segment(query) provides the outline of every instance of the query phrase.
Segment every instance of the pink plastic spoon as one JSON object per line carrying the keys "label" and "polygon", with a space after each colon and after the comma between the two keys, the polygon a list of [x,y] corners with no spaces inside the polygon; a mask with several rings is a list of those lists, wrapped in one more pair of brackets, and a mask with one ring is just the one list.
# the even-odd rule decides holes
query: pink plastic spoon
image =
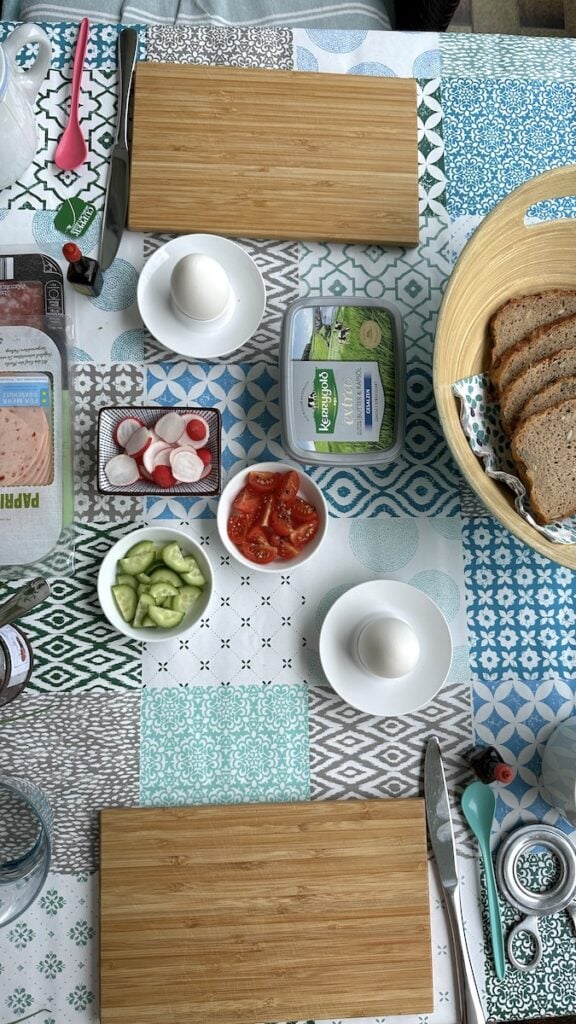
{"label": "pink plastic spoon", "polygon": [[70,110],[68,123],[59,141],[54,158],[56,165],[63,170],[73,170],[79,167],[85,160],[88,154],[88,149],[79,122],[79,96],[90,26],[89,20],[85,18],[81,21],[74,58]]}

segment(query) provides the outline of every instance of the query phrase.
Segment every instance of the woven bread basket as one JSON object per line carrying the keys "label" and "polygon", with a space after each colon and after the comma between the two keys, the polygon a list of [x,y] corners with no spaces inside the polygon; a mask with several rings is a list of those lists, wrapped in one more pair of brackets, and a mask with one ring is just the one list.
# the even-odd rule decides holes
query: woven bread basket
{"label": "woven bread basket", "polygon": [[471,450],[459,420],[459,402],[451,392],[451,385],[456,381],[487,370],[489,365],[488,321],[495,310],[508,299],[516,295],[534,293],[551,288],[576,289],[576,218],[525,224],[526,213],[533,204],[545,200],[576,195],[576,164],[548,171],[524,183],[497,205],[485,218],[467,243],[455,265],[440,308],[435,341],[433,376],[436,402],[445,436],[459,467],[469,484],[494,516],[517,537],[549,559],[576,570],[576,544],[553,543],[528,524],[515,510],[512,492],[486,475],[482,463]]}

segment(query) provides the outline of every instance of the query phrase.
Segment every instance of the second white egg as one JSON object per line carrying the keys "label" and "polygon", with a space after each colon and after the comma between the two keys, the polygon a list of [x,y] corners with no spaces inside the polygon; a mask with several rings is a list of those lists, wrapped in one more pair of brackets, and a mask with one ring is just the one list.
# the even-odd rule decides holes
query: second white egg
{"label": "second white egg", "polygon": [[384,616],[379,616],[366,623],[358,638],[358,655],[363,665],[371,674],[384,678],[399,678],[412,671],[418,662],[420,655],[420,644],[416,634],[410,625],[401,619]]}

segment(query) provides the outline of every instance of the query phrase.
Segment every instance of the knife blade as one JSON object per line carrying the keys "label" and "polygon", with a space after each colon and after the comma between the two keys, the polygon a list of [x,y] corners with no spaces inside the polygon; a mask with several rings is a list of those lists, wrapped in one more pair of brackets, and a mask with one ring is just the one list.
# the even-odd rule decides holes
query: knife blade
{"label": "knife blade", "polygon": [[424,772],[424,786],[426,814],[430,839],[440,880],[444,893],[450,929],[461,1024],[485,1024],[485,1017],[475,980],[465,938],[459,888],[457,855],[451,816],[449,799],[440,747],[437,737],[433,736],[429,740],[426,748]]}
{"label": "knife blade", "polygon": [[128,117],[129,101],[137,52],[138,32],[130,27],[120,32],[118,44],[119,88],[118,115],[115,141],[112,153],[105,201],[100,249],[100,266],[103,271],[108,269],[116,256],[124,228],[128,209],[130,164],[128,146]]}

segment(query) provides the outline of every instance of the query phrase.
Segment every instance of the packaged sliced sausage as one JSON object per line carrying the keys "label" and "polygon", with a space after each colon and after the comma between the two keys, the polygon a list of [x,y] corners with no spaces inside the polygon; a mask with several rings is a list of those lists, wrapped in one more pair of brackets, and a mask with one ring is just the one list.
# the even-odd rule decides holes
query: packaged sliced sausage
{"label": "packaged sliced sausage", "polygon": [[59,264],[47,254],[16,249],[0,253],[0,578],[13,578],[16,568],[21,579],[29,572],[63,576],[73,571],[73,541],[71,405],[68,381],[67,350],[73,334],[72,321],[65,315],[63,274]]}

